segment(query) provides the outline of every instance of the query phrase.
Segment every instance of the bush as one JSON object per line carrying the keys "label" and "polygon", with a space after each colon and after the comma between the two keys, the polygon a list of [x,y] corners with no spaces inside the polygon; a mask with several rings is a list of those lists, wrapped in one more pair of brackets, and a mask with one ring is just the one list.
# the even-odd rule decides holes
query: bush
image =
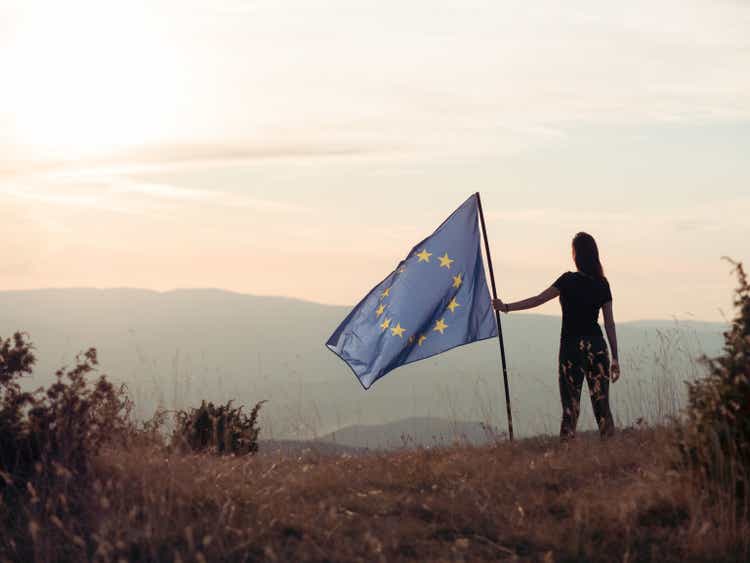
{"label": "bush", "polygon": [[95,478],[94,461],[104,444],[114,439],[127,438],[132,428],[129,419],[132,404],[126,396],[124,387],[115,388],[103,375],[89,382],[98,365],[96,349],[91,349],[78,356],[73,367],[57,370],[54,381],[49,387],[31,392],[22,390],[21,379],[31,373],[35,362],[32,345],[24,333],[16,333],[11,339],[0,339],[0,560],[57,560],[66,561],[89,560],[81,530],[93,527],[95,516],[85,511],[96,491],[88,486]]}
{"label": "bush", "polygon": [[684,451],[710,478],[731,482],[740,491],[746,491],[750,469],[750,286],[742,264],[731,262],[738,277],[738,287],[735,292],[736,315],[729,330],[724,333],[725,341],[722,354],[718,357],[704,360],[709,370],[707,377],[689,384],[688,421],[683,443]]}
{"label": "bush", "polygon": [[56,372],[56,381],[45,390],[39,389],[33,392],[22,392],[20,381],[23,376],[30,374],[35,362],[32,345],[24,333],[16,333],[11,339],[0,339],[0,471],[6,485],[13,483],[20,486],[33,475],[63,468],[75,474],[87,473],[91,461],[106,441],[126,431],[131,404],[126,397],[124,388],[117,389],[102,375],[91,384],[86,378],[98,368],[97,353],[93,348],[76,357],[76,365],[70,369],[61,369]]}
{"label": "bush", "polygon": [[243,406],[234,408],[231,401],[224,405],[216,406],[212,403],[203,401],[199,408],[177,411],[176,418],[177,425],[173,437],[173,443],[193,451],[203,451],[208,450],[220,454],[252,454],[258,451],[258,437],[260,429],[257,425],[257,420],[260,409],[265,400],[257,403],[248,416],[242,412]]}

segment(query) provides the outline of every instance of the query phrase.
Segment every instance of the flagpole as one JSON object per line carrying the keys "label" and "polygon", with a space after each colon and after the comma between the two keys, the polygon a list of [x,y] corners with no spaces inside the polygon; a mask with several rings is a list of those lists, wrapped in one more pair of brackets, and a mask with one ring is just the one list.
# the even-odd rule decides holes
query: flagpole
{"label": "flagpole", "polygon": [[[504,390],[505,394],[508,425],[508,433],[511,443],[514,439],[513,426],[506,361],[504,344],[501,325],[501,320],[499,311],[495,310],[497,324],[503,375]],[[479,192],[476,194],[480,219],[485,246],[485,251],[488,264],[493,295],[494,299],[498,299],[492,260],[481,199]]]}

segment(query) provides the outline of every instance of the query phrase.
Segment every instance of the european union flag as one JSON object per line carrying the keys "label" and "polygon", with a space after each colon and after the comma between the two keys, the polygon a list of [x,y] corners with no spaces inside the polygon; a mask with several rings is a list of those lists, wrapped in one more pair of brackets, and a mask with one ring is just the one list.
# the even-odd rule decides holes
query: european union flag
{"label": "european union flag", "polygon": [[483,267],[478,226],[478,197],[476,193],[456,210],[432,235],[415,246],[403,261],[357,305],[329,339],[326,345],[349,365],[365,389],[390,371],[400,366],[427,358],[465,344],[497,336],[498,330]]}

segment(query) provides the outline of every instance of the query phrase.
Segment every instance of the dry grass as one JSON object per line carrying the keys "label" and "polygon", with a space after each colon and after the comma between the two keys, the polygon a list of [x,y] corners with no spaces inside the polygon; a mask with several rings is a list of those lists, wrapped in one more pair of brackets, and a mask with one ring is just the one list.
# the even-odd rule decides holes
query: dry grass
{"label": "dry grass", "polygon": [[737,517],[736,508],[700,489],[687,473],[675,470],[670,430],[626,430],[606,443],[587,435],[566,446],[544,438],[477,448],[464,446],[355,456],[322,456],[317,454],[218,458],[203,454],[167,457],[163,449],[142,446],[128,450],[106,450],[98,459],[90,493],[82,500],[78,514],[60,515],[58,523],[39,515],[33,545],[17,546],[15,557],[41,560],[228,561],[474,561],[503,559],[537,561],[746,561],[750,557],[748,520]]}

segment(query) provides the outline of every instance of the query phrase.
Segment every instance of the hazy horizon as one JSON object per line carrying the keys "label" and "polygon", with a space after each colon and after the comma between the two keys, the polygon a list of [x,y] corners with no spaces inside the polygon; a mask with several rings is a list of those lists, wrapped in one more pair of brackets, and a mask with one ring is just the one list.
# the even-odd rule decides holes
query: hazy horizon
{"label": "hazy horizon", "polygon": [[[482,193],[501,298],[512,301],[541,291],[572,266],[569,247],[572,234],[583,229],[597,236],[613,291],[616,320],[680,318],[720,321],[731,314],[732,277],[722,255],[748,262],[750,187],[750,4],[708,1],[648,3],[609,6],[590,1],[569,5],[474,1],[467,3],[334,2],[324,5],[234,0],[218,2],[60,2],[8,0],[0,5],[0,63],[6,72],[0,101],[0,232],[5,242],[0,288],[75,287],[215,287],[244,293],[293,297],[326,304],[353,305],[475,190]],[[557,314],[557,304],[549,303],[539,312]]]}
{"label": "hazy horizon", "polygon": [[[23,289],[0,289],[0,293],[64,292],[68,291],[81,292],[93,291],[98,292],[143,292],[161,295],[183,292],[212,292],[225,293],[238,296],[262,299],[275,299],[291,301],[328,307],[346,309],[354,307],[357,303],[324,303],[310,299],[285,295],[259,294],[214,287],[187,286],[164,289],[153,289],[130,286],[95,287],[91,286],[62,286],[58,287],[43,287]],[[660,323],[704,323],[714,325],[720,325],[728,323],[730,319],[713,320],[689,317],[670,316],[672,317],[650,317],[636,318],[620,321],[624,324],[634,324],[655,322]],[[514,311],[512,315],[548,317],[561,319],[561,311],[537,310]],[[502,315],[501,321],[506,317]]]}
{"label": "hazy horizon", "polygon": [[[366,392],[349,367],[324,345],[349,308],[204,290],[163,293],[139,290],[54,290],[41,294],[0,292],[0,331],[7,336],[22,328],[29,335],[39,360],[27,384],[32,389],[50,381],[60,365],[69,365],[78,353],[94,345],[98,351],[101,373],[128,386],[140,419],[149,418],[159,405],[172,409],[198,404],[203,400],[224,402],[231,400],[249,406],[262,399],[270,400],[263,410],[263,427],[268,426],[271,436],[317,436],[353,423],[378,423],[416,416],[482,421],[505,428],[498,340],[475,342],[405,366],[382,378]],[[659,409],[639,405],[654,405],[665,398],[665,388],[674,389],[674,399],[685,397],[685,382],[701,372],[700,355],[714,356],[721,349],[723,325],[709,323],[665,322],[621,323],[617,331],[624,376],[612,398],[619,425],[627,425],[644,416],[658,416]],[[561,324],[558,315],[514,314],[502,318],[510,389],[516,409],[514,416],[518,435],[554,431],[558,421],[557,358]]]}

